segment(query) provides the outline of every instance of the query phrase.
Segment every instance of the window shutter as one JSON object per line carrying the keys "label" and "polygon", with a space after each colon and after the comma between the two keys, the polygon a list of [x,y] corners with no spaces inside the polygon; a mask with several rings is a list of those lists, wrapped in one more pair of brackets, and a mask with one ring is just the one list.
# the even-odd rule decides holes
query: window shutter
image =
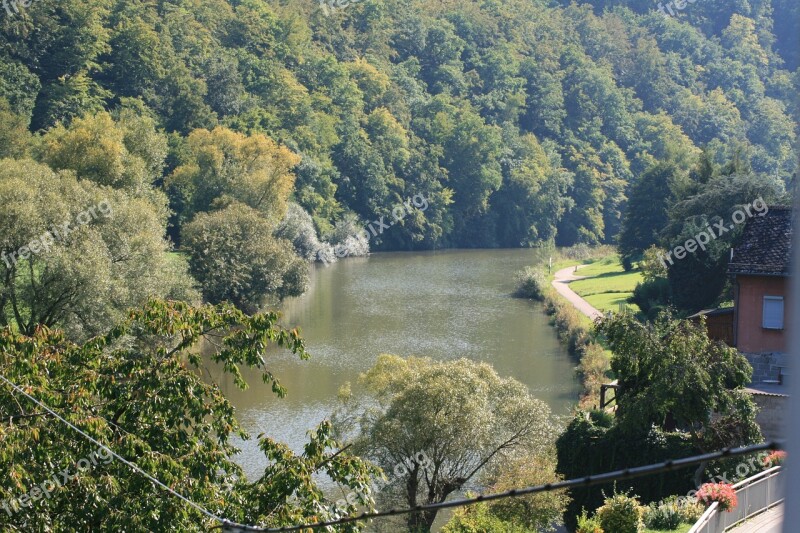
{"label": "window shutter", "polygon": [[766,329],[784,329],[784,301],[783,297],[765,296],[763,299],[763,310],[762,327]]}

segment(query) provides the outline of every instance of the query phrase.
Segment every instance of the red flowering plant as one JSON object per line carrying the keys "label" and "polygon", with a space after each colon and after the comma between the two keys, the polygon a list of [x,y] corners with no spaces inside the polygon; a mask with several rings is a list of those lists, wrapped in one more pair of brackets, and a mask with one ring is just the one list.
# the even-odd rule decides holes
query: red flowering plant
{"label": "red flowering plant", "polygon": [[703,503],[707,506],[714,502],[718,502],[719,508],[730,513],[737,505],[737,497],[732,485],[725,483],[706,483],[701,486],[696,495],[699,502]]}
{"label": "red flowering plant", "polygon": [[785,460],[787,456],[787,452],[778,450],[780,451],[774,451],[764,458],[763,463],[765,467],[770,468],[770,467],[782,465]]}

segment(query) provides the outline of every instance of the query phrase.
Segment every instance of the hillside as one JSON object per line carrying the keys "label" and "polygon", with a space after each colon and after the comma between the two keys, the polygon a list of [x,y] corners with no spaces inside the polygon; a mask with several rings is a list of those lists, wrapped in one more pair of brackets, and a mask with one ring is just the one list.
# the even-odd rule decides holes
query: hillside
{"label": "hillside", "polygon": [[[430,208],[371,241],[372,249],[516,246],[555,240],[559,244],[613,242],[619,232],[629,184],[656,162],[670,162],[685,170],[692,169],[702,147],[718,165],[744,153],[753,171],[768,181],[788,182],[795,168],[797,55],[792,24],[799,8],[788,0],[691,4],[675,17],[666,17],[648,2],[630,0],[559,6],[537,1],[510,0],[474,2],[367,0],[339,7],[308,2],[222,1],[111,2],[106,0],[37,0],[27,9],[15,3],[0,12],[0,95],[35,133],[83,115],[125,107],[155,118],[157,126],[171,134],[163,177],[180,164],[186,137],[193,129],[223,126],[245,134],[263,133],[300,156],[291,195],[326,233],[348,211],[372,221],[417,193],[429,199]],[[180,216],[174,216],[169,234],[180,240]],[[170,192],[171,208],[180,215],[183,201]]]}

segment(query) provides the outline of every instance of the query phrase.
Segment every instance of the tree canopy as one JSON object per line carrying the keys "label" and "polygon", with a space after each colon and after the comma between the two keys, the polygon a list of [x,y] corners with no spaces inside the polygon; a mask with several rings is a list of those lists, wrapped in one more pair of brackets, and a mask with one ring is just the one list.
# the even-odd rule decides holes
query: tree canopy
{"label": "tree canopy", "polygon": [[[279,397],[286,393],[265,359],[266,346],[280,346],[303,358],[309,357],[298,331],[278,326],[275,312],[248,316],[228,305],[193,307],[178,302],[152,301],[84,344],[72,343],[60,332],[39,326],[29,337],[5,329],[0,332],[0,374],[101,443],[210,512],[234,522],[278,526],[331,518],[355,512],[355,504],[371,507],[372,501],[366,487],[379,470],[339,448],[326,421],[313,432],[302,452],[296,453],[267,437],[258,437],[266,462],[262,477],[248,480],[234,459],[237,450],[231,438],[250,438],[238,422],[218,383],[202,378],[206,363],[197,348],[203,342],[216,346],[210,357],[241,388],[247,387],[240,369],[253,367]],[[165,493],[139,474],[79,435],[4,383],[0,388],[2,450],[0,454],[0,496],[13,512],[0,512],[0,525],[4,530],[57,531],[204,531],[217,523],[175,497]],[[327,500],[315,479],[323,474],[354,493],[354,498],[342,506]],[[20,499],[61,470],[71,474],[45,497],[40,491],[33,506]],[[85,468],[83,458],[102,457]],[[340,531],[357,531],[355,525],[343,527]]]}
{"label": "tree canopy", "polygon": [[[531,396],[525,386],[512,378],[501,378],[490,365],[463,359],[441,362],[423,358],[380,355],[376,364],[360,379],[376,405],[359,405],[346,390],[343,398],[349,403],[334,419],[345,433],[350,431],[354,449],[388,471],[408,457],[422,451],[429,460],[426,468],[418,460],[400,476],[394,486],[400,498],[408,505],[442,502],[453,492],[464,488],[480,474],[495,469],[524,450],[531,455],[544,452],[553,442],[555,431],[547,405]],[[409,514],[407,525],[411,531],[429,530],[436,517],[435,512]]]}

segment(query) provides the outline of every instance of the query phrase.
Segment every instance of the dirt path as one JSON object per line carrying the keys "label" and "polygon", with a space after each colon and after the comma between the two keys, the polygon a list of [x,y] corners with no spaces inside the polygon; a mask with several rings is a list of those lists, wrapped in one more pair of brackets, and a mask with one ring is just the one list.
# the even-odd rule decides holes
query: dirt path
{"label": "dirt path", "polygon": [[[586,278],[574,275],[575,267],[571,266],[557,271],[551,285],[575,307],[583,314],[593,320],[601,316],[603,314],[593,307],[570,288],[568,284],[572,281]],[[577,267],[579,269],[586,265],[582,265]]]}

